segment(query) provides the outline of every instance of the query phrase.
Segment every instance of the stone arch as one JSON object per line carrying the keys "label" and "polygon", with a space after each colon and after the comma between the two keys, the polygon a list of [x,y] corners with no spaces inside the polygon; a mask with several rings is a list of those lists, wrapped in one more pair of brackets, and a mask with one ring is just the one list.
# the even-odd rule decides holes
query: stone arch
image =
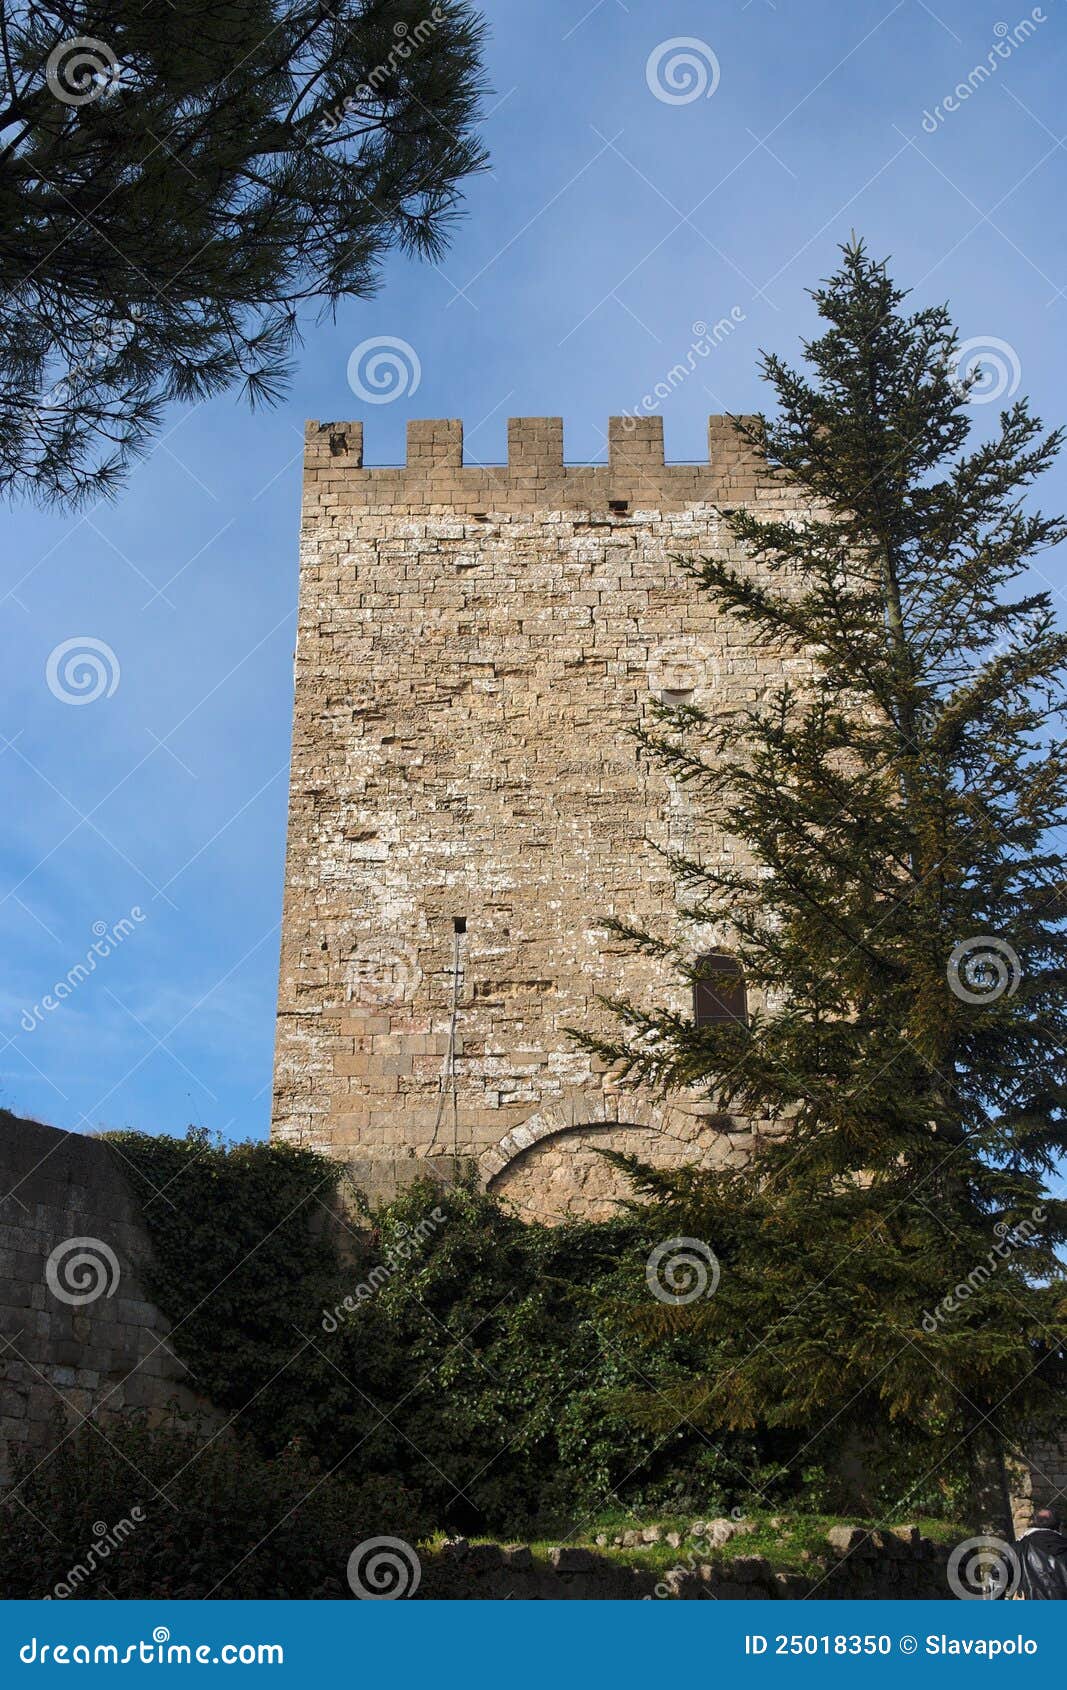
{"label": "stone arch", "polygon": [[737,1134],[715,1126],[713,1120],[664,1103],[632,1097],[621,1100],[618,1118],[609,1117],[603,1107],[589,1110],[584,1119],[573,1103],[550,1106],[512,1130],[480,1158],[480,1173],[485,1187],[512,1201],[524,1218],[554,1222],[570,1216],[600,1220],[615,1211],[617,1201],[627,1190],[625,1179],[594,1153],[609,1148],[633,1153],[656,1165],[720,1166],[740,1155],[733,1142]]}

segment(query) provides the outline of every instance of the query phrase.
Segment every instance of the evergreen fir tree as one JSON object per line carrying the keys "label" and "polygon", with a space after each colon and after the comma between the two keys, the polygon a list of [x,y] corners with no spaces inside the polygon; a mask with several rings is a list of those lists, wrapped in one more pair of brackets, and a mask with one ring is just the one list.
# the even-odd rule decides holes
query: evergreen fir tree
{"label": "evergreen fir tree", "polygon": [[65,503],[108,492],[152,437],[166,401],[202,398],[238,383],[252,402],[273,400],[284,387],[300,311],[374,293],[385,254],[394,248],[433,258],[442,251],[464,179],[485,160],[474,132],[480,100],[482,22],[466,0],[198,0],[85,0],[29,6],[0,0],[0,491]]}
{"label": "evergreen fir tree", "polygon": [[[796,495],[803,517],[787,521],[746,508],[723,514],[749,565],[704,558],[691,572],[742,633],[811,663],[811,679],[725,721],[694,708],[662,709],[640,743],[673,779],[687,783],[714,828],[743,847],[732,864],[709,848],[672,862],[687,893],[685,919],[730,927],[754,1003],[750,1021],[705,1025],[653,1006],[616,1000],[621,1036],[580,1042],[619,1065],[620,1077],[704,1093],[736,1115],[783,1124],[740,1172],[663,1174],[627,1163],[668,1236],[702,1240],[721,1260],[714,1296],[644,1304],[634,1319],[647,1334],[686,1325],[703,1338],[706,1366],[635,1409],[655,1424],[684,1416],[710,1425],[804,1427],[813,1451],[879,1437],[892,1422],[917,1479],[1013,1449],[1029,1428],[1062,1412],[1065,1292],[1057,1250],[1067,1231],[1067,1206],[1048,1195],[1047,1180],[1067,1148],[1063,825],[1067,752],[1061,733],[1067,636],[1055,628],[1049,594],[1019,582],[1031,561],[1066,536],[1064,521],[1024,509],[1023,496],[1061,446],[1020,401],[1002,413],[990,440],[970,445],[972,373],[960,376],[958,342],[946,308],[907,312],[885,266],[851,243],[838,273],[813,295],[826,331],[804,348],[808,371],[765,358],[778,409],[742,430]],[[611,922],[615,935],[699,978],[688,944]]]}

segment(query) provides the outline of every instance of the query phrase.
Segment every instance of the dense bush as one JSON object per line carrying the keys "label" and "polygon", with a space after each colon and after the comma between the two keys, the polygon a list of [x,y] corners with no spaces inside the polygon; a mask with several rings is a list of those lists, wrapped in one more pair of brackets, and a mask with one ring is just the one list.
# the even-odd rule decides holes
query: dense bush
{"label": "dense bush", "polygon": [[[125,1131],[105,1135],[120,1153],[122,1169],[136,1186],[154,1253],[142,1270],[148,1291],[176,1327],[174,1345],[189,1366],[201,1391],[230,1411],[242,1411],[268,1381],[290,1366],[308,1326],[309,1311],[331,1294],[340,1269],[332,1222],[341,1169],[323,1157],[284,1144],[250,1143],[224,1146],[203,1129],[191,1128],[184,1139]],[[302,1394],[300,1368],[284,1383],[294,1404]],[[287,1420],[265,1447],[282,1448],[292,1432]],[[262,1417],[257,1431],[267,1434]]]}
{"label": "dense bush", "polygon": [[204,1392],[229,1412],[265,1454],[280,1452],[294,1441],[328,1468],[393,1477],[415,1488],[441,1527],[504,1533],[573,1524],[620,1503],[712,1509],[752,1500],[748,1481],[769,1459],[784,1452],[750,1437],[713,1439],[683,1424],[668,1433],[637,1430],[615,1404],[625,1389],[656,1382],[685,1357],[674,1344],[641,1351],[616,1312],[642,1290],[650,1237],[641,1216],[552,1228],[522,1223],[471,1183],[449,1191],[424,1183],[350,1228],[331,1223],[340,1172],[310,1152],[254,1143],[226,1149],[194,1131],[184,1140],[125,1133],[116,1138],[141,1187],[156,1257],[148,1272],[150,1291],[175,1325],[174,1343]]}
{"label": "dense bush", "polygon": [[[364,1269],[363,1287],[345,1287],[352,1308],[319,1341],[340,1382],[338,1393],[313,1436],[325,1459],[356,1433],[367,1438],[360,1457],[380,1470],[401,1472],[429,1502],[442,1523],[462,1529],[522,1532],[576,1522],[626,1500],[689,1496],[702,1502],[739,1478],[702,1437],[684,1426],[666,1436],[639,1431],[613,1407],[612,1396],[639,1378],[656,1377],[655,1357],[635,1358],[614,1312],[615,1300],[642,1278],[648,1247],[636,1220],[551,1228],[519,1222],[493,1198],[466,1186],[448,1192],[415,1186],[375,1217],[374,1257],[391,1270],[375,1284]],[[344,1403],[344,1381],[356,1388]]]}
{"label": "dense bush", "polygon": [[[846,1507],[851,1505],[835,1475],[841,1452],[839,1427],[814,1440],[798,1428],[736,1432],[697,1429],[682,1414],[653,1426],[635,1423],[634,1396],[666,1402],[677,1377],[692,1377],[707,1358],[680,1322],[654,1335],[634,1331],[633,1309],[651,1305],[644,1272],[651,1244],[680,1230],[656,1202],[600,1224],[573,1223],[555,1228],[521,1222],[471,1181],[447,1191],[430,1182],[411,1187],[392,1204],[345,1222],[338,1218],[339,1168],[310,1152],[259,1143],[223,1148],[198,1131],[183,1140],[124,1134],[117,1141],[140,1186],[156,1257],[147,1270],[150,1291],[174,1324],[173,1345],[191,1367],[198,1385],[268,1457],[293,1448],[354,1481],[372,1474],[412,1489],[437,1528],[496,1534],[556,1533],[627,1508],[705,1514],[756,1506]],[[867,1504],[881,1509],[903,1496],[932,1514],[958,1507],[959,1476],[942,1464],[919,1496],[913,1481],[935,1465],[898,1429],[864,1454]]]}
{"label": "dense bush", "polygon": [[[768,1428],[774,1404],[756,1431],[700,1430],[684,1412],[654,1423],[634,1412],[634,1397],[659,1399],[707,1358],[700,1339],[682,1323],[635,1331],[634,1307],[663,1309],[650,1295],[645,1269],[652,1246],[673,1233],[658,1205],[632,1206],[613,1221],[551,1228],[519,1222],[492,1197],[467,1186],[448,1193],[414,1186],[376,1216],[375,1259],[397,1266],[364,1296],[348,1294],[355,1307],[320,1347],[387,1419],[374,1427],[372,1414],[355,1414],[361,1430],[371,1428],[360,1456],[382,1471],[397,1470],[425,1497],[439,1520],[462,1529],[551,1534],[620,1512],[712,1514],[768,1508],[852,1510],[859,1504],[891,1519],[899,1508],[956,1516],[967,1481],[966,1471],[945,1461],[932,1472],[913,1439],[891,1427],[876,1447],[845,1448],[838,1429]],[[335,1410],[320,1429],[327,1443],[338,1431]],[[748,1325],[749,1342],[760,1344],[760,1329]]]}
{"label": "dense bush", "polygon": [[43,1463],[37,1451],[16,1461],[12,1493],[0,1508],[0,1596],[7,1598],[326,1598],[347,1596],[346,1569],[351,1552],[364,1539],[387,1534],[414,1543],[428,1531],[428,1521],[398,1485],[376,1477],[357,1484],[324,1473],[294,1449],[267,1461],[246,1441],[227,1433],[205,1444],[194,1429],[181,1425],[152,1429],[133,1419],[101,1430],[86,1426],[61,1442]]}

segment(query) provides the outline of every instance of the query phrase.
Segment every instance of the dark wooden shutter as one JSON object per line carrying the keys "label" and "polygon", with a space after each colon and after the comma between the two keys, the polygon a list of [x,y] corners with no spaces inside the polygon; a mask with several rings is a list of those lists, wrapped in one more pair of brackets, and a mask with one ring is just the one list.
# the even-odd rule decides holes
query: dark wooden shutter
{"label": "dark wooden shutter", "polygon": [[699,1027],[725,1022],[739,1022],[747,1026],[748,1019],[746,990],[740,963],[737,958],[722,952],[712,952],[699,957],[697,967],[705,977],[695,980],[693,986],[693,1012],[695,1024]]}

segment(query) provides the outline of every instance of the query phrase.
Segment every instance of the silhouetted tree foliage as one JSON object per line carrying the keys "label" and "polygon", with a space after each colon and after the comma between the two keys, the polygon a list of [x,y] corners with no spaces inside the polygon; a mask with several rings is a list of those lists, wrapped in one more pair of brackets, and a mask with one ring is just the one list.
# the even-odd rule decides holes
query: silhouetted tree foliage
{"label": "silhouetted tree foliage", "polygon": [[433,258],[444,245],[463,179],[483,165],[483,151],[473,133],[480,96],[481,19],[465,0],[269,0],[31,4],[0,5],[0,264],[0,488],[46,501],[73,501],[107,492],[151,438],[167,400],[198,400],[238,382],[252,404],[275,399],[285,385],[300,307],[374,292],[383,258],[393,248]]}

